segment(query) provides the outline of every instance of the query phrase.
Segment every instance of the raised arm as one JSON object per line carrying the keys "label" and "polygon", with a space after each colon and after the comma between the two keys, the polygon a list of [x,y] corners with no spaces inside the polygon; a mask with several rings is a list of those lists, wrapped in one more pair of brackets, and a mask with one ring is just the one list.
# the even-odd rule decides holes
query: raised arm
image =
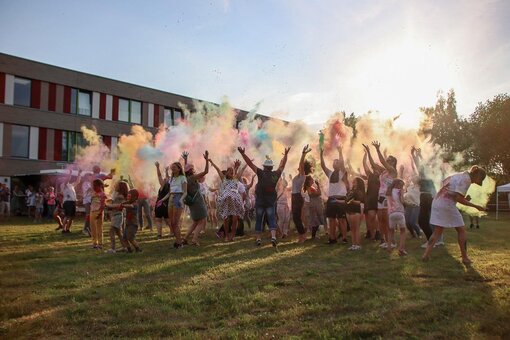
{"label": "raised arm", "polygon": [[187,165],[188,161],[189,152],[185,151],[183,151],[181,155],[181,157],[182,157],[184,161],[184,165]]}
{"label": "raised arm", "polygon": [[368,177],[372,175],[373,175],[373,173],[370,168],[368,164],[367,165],[368,158],[368,154],[366,150],[365,151],[363,159],[363,166],[366,176]]}
{"label": "raised arm", "polygon": [[248,165],[246,162],[240,169],[238,172],[237,176],[238,178],[242,178],[243,175],[246,170],[246,169],[248,166]]}
{"label": "raised arm", "polygon": [[245,148],[241,147],[238,147],[238,150],[246,163],[252,170],[255,173],[257,173],[257,169],[258,169],[254,164],[251,159],[247,156],[245,152]]}
{"label": "raised arm", "polygon": [[308,144],[303,148],[299,164],[299,175],[304,175],[304,163],[307,152],[308,154],[311,150],[311,149]]}
{"label": "raised arm", "polygon": [[162,186],[164,185],[165,181],[162,176],[162,175],[160,168],[160,164],[156,160],[155,165],[157,172],[158,179],[160,186]]}
{"label": "raised arm", "polygon": [[252,187],[254,182],[255,176],[254,174],[251,178],[250,184],[246,187],[246,191],[249,192],[249,189],[250,191]]}
{"label": "raised arm", "polygon": [[346,172],[345,162],[343,156],[342,148],[340,144],[337,148],[338,152],[338,157],[340,166],[340,170],[343,172]]}
{"label": "raised arm", "polygon": [[375,173],[380,173],[384,171],[386,169],[375,162],[371,154],[370,149],[368,145],[362,144],[366,151],[367,151],[368,159],[372,168],[374,174]]}
{"label": "raised arm", "polygon": [[387,162],[380,149],[380,143],[377,141],[375,141],[371,143],[375,148],[377,152],[379,160],[383,166],[388,172],[394,176],[397,176],[398,174],[397,169],[393,167]]}
{"label": "raised arm", "polygon": [[209,159],[210,164],[215,168],[221,180],[223,181],[224,177],[223,173],[221,171],[211,159]]}
{"label": "raised arm", "polygon": [[284,169],[288,158],[288,154],[291,148],[292,147],[288,147],[287,149],[286,147],[283,156],[283,158],[280,163],[278,170],[278,171],[283,172]]}
{"label": "raised arm", "polygon": [[206,150],[203,156],[206,162],[205,168],[204,171],[193,176],[191,177],[198,178],[196,179],[201,178],[208,174],[209,168],[209,154],[207,150]]}
{"label": "raised arm", "polygon": [[323,148],[321,148],[320,151],[320,159],[321,167],[324,172],[326,175],[327,177],[331,172],[331,170],[327,168],[325,163],[323,154],[324,152]]}

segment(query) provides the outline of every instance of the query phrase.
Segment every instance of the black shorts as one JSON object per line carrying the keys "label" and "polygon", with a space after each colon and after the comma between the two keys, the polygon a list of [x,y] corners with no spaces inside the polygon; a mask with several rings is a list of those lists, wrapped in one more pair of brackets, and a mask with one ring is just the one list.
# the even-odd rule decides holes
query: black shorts
{"label": "black shorts", "polygon": [[63,208],[65,217],[70,218],[74,218],[76,214],[76,202],[74,201],[65,201],[63,204]]}
{"label": "black shorts", "polygon": [[346,204],[346,208],[345,209],[346,213],[350,214],[361,213],[361,206],[360,204],[350,203],[351,204]]}
{"label": "black shorts", "polygon": [[326,217],[329,218],[346,218],[346,205],[345,201],[340,202],[333,198],[329,198],[326,204]]}
{"label": "black shorts", "polygon": [[371,210],[373,210],[377,211],[378,209],[378,196],[374,196],[370,197],[370,196],[366,198],[366,201],[364,205],[364,212],[366,213]]}
{"label": "black shorts", "polygon": [[162,203],[159,207],[155,207],[154,211],[155,213],[155,217],[158,218],[163,218],[167,219],[169,217],[168,214],[168,207],[167,203]]}

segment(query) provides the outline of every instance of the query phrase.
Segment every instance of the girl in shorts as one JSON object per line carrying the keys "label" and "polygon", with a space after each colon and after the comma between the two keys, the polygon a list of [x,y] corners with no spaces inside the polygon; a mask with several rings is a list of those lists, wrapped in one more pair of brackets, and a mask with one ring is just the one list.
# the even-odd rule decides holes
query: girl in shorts
{"label": "girl in shorts", "polygon": [[357,251],[361,249],[360,240],[360,227],[362,208],[363,204],[365,200],[365,185],[363,179],[359,177],[355,177],[353,181],[351,190],[347,193],[346,198],[346,212],[349,223],[351,230],[351,240],[352,244],[349,250]]}
{"label": "girl in shorts", "polygon": [[398,227],[400,231],[399,256],[403,256],[407,255],[405,248],[406,229],[405,212],[403,201],[403,195],[404,181],[400,179],[395,179],[387,189],[386,196],[388,203],[389,225],[389,237],[388,242],[392,242],[388,246],[388,250],[391,252],[397,246],[394,239],[395,237],[395,231]]}
{"label": "girl in shorts", "polygon": [[124,241],[126,245],[128,254],[133,252],[131,246],[133,246],[136,252],[142,252],[141,248],[135,239],[138,227],[138,206],[137,202],[139,195],[138,191],[135,189],[131,189],[128,193],[127,197],[127,201],[121,204],[121,208],[124,208],[126,213],[125,220],[124,237]]}
{"label": "girl in shorts", "polygon": [[125,202],[127,198],[129,190],[128,182],[123,181],[119,181],[116,186],[113,194],[112,195],[111,203],[107,206],[110,210],[110,216],[111,224],[109,234],[110,238],[111,248],[107,251],[110,253],[116,253],[115,236],[118,237],[123,247],[127,249],[127,245],[124,240],[122,235],[122,231],[124,220],[124,213],[122,208],[121,210],[121,203]]}
{"label": "girl in shorts", "polygon": [[171,228],[170,223],[168,217],[168,200],[162,200],[169,192],[170,188],[170,184],[168,181],[168,173],[165,173],[165,177],[163,177],[160,168],[159,162],[155,162],[156,169],[160,187],[158,191],[157,198],[157,202],[161,202],[156,204],[154,209],[155,221],[157,229],[157,237],[158,239],[162,238],[162,229],[163,221]]}

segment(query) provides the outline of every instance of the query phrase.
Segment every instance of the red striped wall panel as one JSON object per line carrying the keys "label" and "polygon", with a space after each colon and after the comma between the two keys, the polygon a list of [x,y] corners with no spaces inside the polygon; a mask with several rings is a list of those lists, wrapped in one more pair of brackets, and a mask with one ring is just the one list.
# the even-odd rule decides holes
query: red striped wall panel
{"label": "red striped wall panel", "polygon": [[110,149],[111,149],[111,136],[102,136],[103,143]]}
{"label": "red striped wall panel", "polygon": [[48,110],[51,111],[56,111],[56,84],[54,83],[50,83],[49,86]]}
{"label": "red striped wall panel", "polygon": [[106,119],[106,94],[102,93],[100,95],[99,118],[101,119]]}
{"label": "red striped wall panel", "polygon": [[117,96],[113,96],[112,114],[112,121],[118,121],[119,109],[119,99]]}
{"label": "red striped wall panel", "polygon": [[40,127],[39,130],[39,138],[38,155],[38,159],[42,160],[46,160],[47,158],[47,128]]}
{"label": "red striped wall panel", "polygon": [[5,103],[5,84],[6,80],[5,73],[1,73],[0,71],[0,103]]}
{"label": "red striped wall panel", "polygon": [[154,104],[153,121],[153,126],[155,127],[159,127],[159,106],[158,104]]}
{"label": "red striped wall panel", "polygon": [[61,160],[62,148],[62,130],[55,130],[54,145],[54,159],[55,161],[59,161]]}
{"label": "red striped wall panel", "polygon": [[38,109],[40,108],[41,96],[41,81],[39,80],[32,80],[31,83],[31,107],[34,108]]}
{"label": "red striped wall panel", "polygon": [[71,87],[65,86],[64,89],[64,112],[66,113],[70,113],[71,111]]}

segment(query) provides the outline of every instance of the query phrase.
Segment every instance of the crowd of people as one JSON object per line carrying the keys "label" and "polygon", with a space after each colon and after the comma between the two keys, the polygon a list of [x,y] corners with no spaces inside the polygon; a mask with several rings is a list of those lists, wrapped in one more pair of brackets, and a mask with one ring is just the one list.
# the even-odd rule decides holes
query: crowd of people
{"label": "crowd of people", "polygon": [[[457,207],[457,203],[483,210],[484,208],[472,203],[466,193],[471,184],[481,185],[486,175],[484,169],[474,166],[467,171],[452,175],[443,180],[437,194],[433,180],[427,178],[420,149],[411,148],[411,170],[398,165],[398,160],[392,156],[384,156],[379,142],[375,141],[370,145],[364,145],[363,170],[354,171],[344,160],[341,146],[337,147],[338,156],[330,165],[325,162],[322,144],[320,150],[320,166],[323,176],[306,157],[312,149],[307,145],[302,148],[298,169],[285,176],[284,171],[291,148],[286,148],[278,166],[267,156],[261,167],[255,165],[244,148],[239,147],[238,151],[243,161],[237,160],[223,170],[209,156],[208,150],[203,153],[204,165],[200,173],[190,161],[188,152],[183,152],[181,159],[162,169],[159,163],[154,163],[159,185],[156,197],[134,186],[129,176],[117,178],[113,169],[107,176],[96,165],[89,174],[73,176],[70,169],[57,190],[51,186],[39,192],[29,186],[25,193],[29,216],[38,221],[45,217],[55,218],[62,233],[69,233],[76,213],[77,189],[81,190],[85,216],[83,232],[91,237],[93,249],[103,249],[103,225],[106,212],[109,222],[110,247],[107,251],[113,253],[120,251],[137,252],[142,251],[136,239],[137,230],[143,229],[145,220],[150,231],[156,224],[157,238],[163,238],[163,224],[168,225],[173,241],[173,247],[178,249],[188,244],[198,246],[200,235],[204,233],[208,221],[216,231],[216,236],[226,242],[232,242],[238,236],[244,234],[246,225],[251,228],[252,217],[255,219],[255,244],[260,247],[264,228],[270,230],[270,243],[276,248],[279,240],[288,237],[292,220],[298,235],[297,241],[301,243],[317,237],[321,225],[328,236],[328,244],[350,243],[350,251],[360,251],[363,242],[379,242],[381,247],[391,252],[395,250],[401,256],[407,256],[406,244],[407,232],[414,238],[425,238],[423,260],[428,260],[434,246],[441,245],[444,229],[454,228],[457,232],[463,263],[471,262],[467,254],[464,221]],[[186,232],[181,232],[181,222],[187,213],[191,221]],[[213,186],[205,183],[211,167],[215,170]],[[110,198],[105,193],[105,180],[112,186]],[[8,199],[5,189],[0,188],[0,200]],[[365,220],[366,234],[361,236],[361,223]],[[116,238],[120,243],[122,248],[116,249]]]}

